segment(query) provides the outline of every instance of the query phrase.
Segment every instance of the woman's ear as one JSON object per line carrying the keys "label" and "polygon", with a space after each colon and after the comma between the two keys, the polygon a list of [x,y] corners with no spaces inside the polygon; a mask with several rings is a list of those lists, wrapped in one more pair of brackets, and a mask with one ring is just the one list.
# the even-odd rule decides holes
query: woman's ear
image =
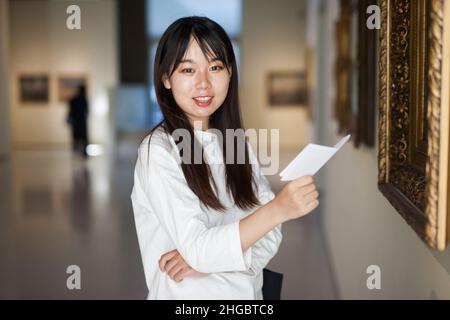
{"label": "woman's ear", "polygon": [[170,88],[171,90],[171,85],[169,79],[165,73],[162,77],[162,80],[165,88],[169,90]]}

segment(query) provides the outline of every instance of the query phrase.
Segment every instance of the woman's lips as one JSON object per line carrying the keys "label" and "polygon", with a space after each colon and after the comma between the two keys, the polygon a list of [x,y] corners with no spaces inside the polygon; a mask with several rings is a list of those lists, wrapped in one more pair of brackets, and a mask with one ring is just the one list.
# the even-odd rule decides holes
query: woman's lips
{"label": "woman's lips", "polygon": [[201,107],[207,107],[211,104],[213,97],[211,96],[201,96],[197,97],[194,97],[193,99],[196,104],[197,105]]}

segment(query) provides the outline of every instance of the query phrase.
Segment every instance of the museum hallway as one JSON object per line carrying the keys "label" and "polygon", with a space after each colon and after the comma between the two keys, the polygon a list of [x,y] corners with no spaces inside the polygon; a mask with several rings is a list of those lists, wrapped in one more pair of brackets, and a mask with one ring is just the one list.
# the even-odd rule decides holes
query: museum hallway
{"label": "museum hallway", "polygon": [[[217,127],[251,129],[246,132],[264,170],[267,160],[275,161],[275,170],[266,176],[275,195],[285,186],[278,174],[310,144],[316,144],[307,165],[298,166],[299,174],[314,174],[320,205],[308,215],[283,224],[281,247],[267,267],[284,275],[281,299],[368,299],[450,299],[450,69],[450,0],[95,0],[0,0],[0,299],[145,299],[148,294],[130,197],[138,145],[148,131],[163,120],[175,115],[172,123],[188,122],[180,113],[185,106],[201,119],[219,119]],[[178,90],[160,85],[166,78],[157,71],[171,63],[161,62],[183,51],[182,46],[156,59],[156,51],[171,23],[192,15],[207,17],[222,27],[229,39],[213,48],[229,48],[219,56],[231,63],[232,69],[214,66],[220,59],[206,60],[199,54],[203,72],[183,67],[170,76],[186,77],[183,103],[175,99]],[[222,34],[214,23],[205,25],[206,34]],[[207,20],[199,17],[180,20],[202,24]],[[338,150],[332,146],[350,135],[349,140]],[[214,110],[208,110],[206,101],[214,101]],[[261,146],[260,142],[269,142],[270,152]],[[80,278],[73,277],[74,270],[80,272]],[[165,116],[160,106],[170,109]],[[195,59],[183,59],[184,63],[193,63]],[[72,288],[76,279],[81,288]],[[302,169],[315,166],[311,173]],[[322,163],[326,153],[332,157]],[[202,92],[208,83],[210,92]],[[161,103],[163,95],[169,102]]]}

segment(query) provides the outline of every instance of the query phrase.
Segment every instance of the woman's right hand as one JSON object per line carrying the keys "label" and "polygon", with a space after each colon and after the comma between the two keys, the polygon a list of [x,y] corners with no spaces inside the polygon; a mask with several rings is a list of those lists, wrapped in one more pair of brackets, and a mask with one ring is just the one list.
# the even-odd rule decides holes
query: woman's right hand
{"label": "woman's right hand", "polygon": [[281,191],[277,194],[275,198],[271,201],[275,209],[277,214],[282,222],[302,217],[314,210],[319,204],[318,196],[319,194],[316,188],[315,181],[313,176],[304,176],[291,181],[285,185]]}

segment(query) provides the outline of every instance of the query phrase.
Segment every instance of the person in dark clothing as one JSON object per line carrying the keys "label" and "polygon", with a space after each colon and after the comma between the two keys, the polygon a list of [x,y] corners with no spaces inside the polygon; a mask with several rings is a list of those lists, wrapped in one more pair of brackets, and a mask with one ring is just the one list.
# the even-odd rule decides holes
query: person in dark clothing
{"label": "person in dark clothing", "polygon": [[83,156],[87,158],[88,132],[87,124],[88,110],[88,102],[86,96],[86,90],[84,85],[80,85],[78,89],[78,93],[70,99],[69,103],[69,107],[68,122],[72,128],[72,135],[73,151],[80,151]]}

